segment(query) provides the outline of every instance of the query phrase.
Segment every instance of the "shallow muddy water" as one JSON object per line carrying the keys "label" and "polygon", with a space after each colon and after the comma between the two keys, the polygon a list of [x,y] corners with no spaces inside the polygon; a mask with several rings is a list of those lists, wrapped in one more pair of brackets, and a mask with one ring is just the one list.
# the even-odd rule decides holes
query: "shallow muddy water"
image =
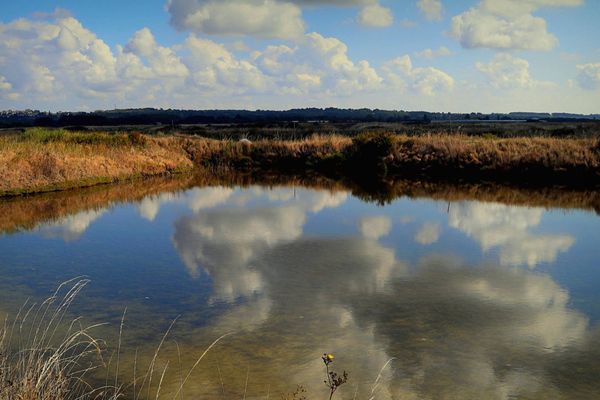
{"label": "shallow muddy water", "polygon": [[173,319],[177,319],[160,354],[160,368],[169,362],[160,398],[173,398],[182,380],[209,343],[229,332],[194,369],[184,388],[184,398],[278,398],[303,384],[309,399],[327,398],[321,354],[334,353],[333,370],[349,372],[349,380],[335,395],[345,399],[600,399],[600,216],[590,208],[552,208],[552,204],[512,205],[472,196],[399,197],[384,205],[365,202],[338,186],[334,191],[297,186],[250,186],[172,187],[167,185],[154,192],[139,192],[137,196],[107,196],[104,189],[65,200],[41,197],[0,202],[2,230],[0,237],[0,311],[13,315],[27,298],[38,301],[48,296],[62,281],[82,275],[92,280],[71,309],[72,316],[82,315],[87,323],[108,322],[97,334],[113,340],[126,307],[120,368],[123,382],[133,379],[133,367],[146,365]]}

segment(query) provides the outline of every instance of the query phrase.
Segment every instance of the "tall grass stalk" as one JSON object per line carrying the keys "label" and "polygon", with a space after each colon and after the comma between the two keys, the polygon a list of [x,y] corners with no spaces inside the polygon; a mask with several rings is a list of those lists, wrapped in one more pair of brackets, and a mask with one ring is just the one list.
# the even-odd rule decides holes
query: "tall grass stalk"
{"label": "tall grass stalk", "polygon": [[[126,309],[123,314],[120,322],[117,348],[105,363],[106,343],[93,337],[93,330],[106,324],[83,326],[81,317],[69,319],[71,305],[90,280],[76,278],[61,284],[52,296],[38,304],[25,303],[11,322],[7,318],[0,330],[0,400],[82,400],[159,399],[170,365],[168,361],[158,371],[157,360],[162,348],[177,320],[173,321],[159,343],[148,366],[142,375],[138,376],[138,353],[136,349],[133,370],[133,380],[127,383],[120,382],[120,369],[122,337],[125,325]],[[179,367],[179,384],[173,398],[183,400],[183,388],[200,362],[217,343],[232,333],[226,333],[215,340],[205,349],[184,378],[181,368],[181,356],[178,349]],[[104,383],[99,385],[98,375],[104,371],[106,377]],[[152,385],[156,373],[157,383]],[[117,363],[111,366],[113,358]]]}
{"label": "tall grass stalk", "polygon": [[103,366],[102,353],[105,344],[92,336],[92,331],[102,324],[82,326],[80,318],[76,318],[67,324],[63,323],[70,307],[77,296],[90,281],[84,279],[76,279],[62,283],[54,294],[40,304],[31,304],[28,309],[22,308],[10,325],[7,319],[0,331],[0,399],[37,400],[75,400],[98,399],[112,400],[118,398],[118,394],[107,387],[92,387],[87,381],[87,375]]}

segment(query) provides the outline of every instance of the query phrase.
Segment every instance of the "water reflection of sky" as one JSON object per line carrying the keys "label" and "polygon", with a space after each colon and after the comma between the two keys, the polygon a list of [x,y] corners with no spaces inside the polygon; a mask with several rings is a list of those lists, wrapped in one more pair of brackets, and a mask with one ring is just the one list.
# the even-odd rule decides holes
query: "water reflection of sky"
{"label": "water reflection of sky", "polygon": [[347,389],[349,397],[355,390],[368,399],[374,377],[389,358],[396,358],[384,372],[385,384],[376,387],[379,398],[569,398],[591,398],[599,387],[598,335],[596,327],[600,311],[598,257],[600,218],[587,212],[509,206],[491,203],[399,199],[384,207],[364,203],[345,192],[316,191],[300,188],[240,188],[213,187],[148,197],[137,203],[79,212],[52,223],[43,223],[32,231],[0,237],[0,271],[5,282],[2,296],[47,294],[60,280],[86,274],[93,282],[78,310],[101,320],[116,320],[125,306],[130,307],[131,345],[161,334],[172,317],[183,314],[179,336],[191,351],[206,338],[231,330],[242,332],[231,346],[239,351],[233,359],[257,370],[253,389],[258,397],[264,382],[282,380],[283,369],[309,388],[321,383],[320,368],[311,361],[323,351],[336,351],[354,373],[356,387]]}

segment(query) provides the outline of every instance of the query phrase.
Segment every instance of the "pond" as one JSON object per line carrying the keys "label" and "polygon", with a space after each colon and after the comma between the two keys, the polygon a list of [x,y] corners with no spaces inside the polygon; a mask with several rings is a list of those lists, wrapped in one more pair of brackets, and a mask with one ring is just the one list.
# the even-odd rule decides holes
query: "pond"
{"label": "pond", "polygon": [[210,343],[227,333],[193,369],[183,389],[186,398],[280,398],[302,384],[309,399],[327,398],[321,355],[334,353],[333,370],[349,372],[348,382],[335,394],[344,399],[591,399],[600,397],[600,217],[592,208],[557,200],[546,204],[504,201],[477,195],[398,195],[381,202],[367,202],[341,186],[323,187],[290,184],[213,184],[201,187],[189,182],[181,187],[158,185],[155,191],[113,187],[63,194],[0,201],[0,311],[14,316],[26,300],[38,302],[49,296],[60,283],[78,276],[91,280],[68,313],[90,323],[107,322],[96,331],[113,346],[126,308],[118,370],[124,382],[151,360],[164,334],[169,332],[160,351],[157,382],[168,360],[169,366],[161,386],[161,398],[173,398],[191,368]]}

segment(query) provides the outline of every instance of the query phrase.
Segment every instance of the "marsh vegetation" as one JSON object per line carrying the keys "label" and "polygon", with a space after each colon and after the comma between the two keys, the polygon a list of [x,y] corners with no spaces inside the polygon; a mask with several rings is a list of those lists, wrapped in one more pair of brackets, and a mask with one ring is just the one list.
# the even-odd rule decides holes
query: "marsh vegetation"
{"label": "marsh vegetation", "polygon": [[600,181],[600,140],[592,138],[518,137],[514,138],[481,137],[458,134],[436,134],[413,136],[383,132],[365,133],[354,137],[330,135],[316,135],[296,140],[278,140],[262,139],[254,141],[218,140],[180,135],[152,136],[136,133],[75,132],[34,127],[20,134],[0,136],[0,194],[8,195],[57,190],[142,177],[170,174],[202,168],[212,171],[225,169],[285,173],[316,173],[328,177],[380,179],[386,177],[414,177],[443,180],[514,182],[529,185],[561,184],[570,186],[595,187]]}

